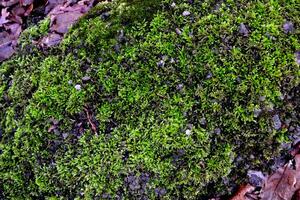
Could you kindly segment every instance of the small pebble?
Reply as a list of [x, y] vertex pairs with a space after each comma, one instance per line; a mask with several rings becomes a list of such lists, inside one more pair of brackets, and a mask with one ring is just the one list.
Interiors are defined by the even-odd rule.
[[291, 33], [294, 31], [294, 24], [293, 23], [288, 21], [289, 22], [287, 22], [283, 25], [283, 29], [286, 34]]
[[183, 89], [184, 85], [182, 84], [178, 84], [176, 88], [177, 90], [181, 91]]
[[82, 81], [86, 82], [90, 80], [91, 78], [88, 76], [84, 76], [82, 79]]
[[63, 133], [62, 135], [65, 140], [67, 138], [69, 134], [67, 133]]
[[181, 14], [184, 16], [189, 16], [191, 13], [189, 11], [185, 11]]
[[250, 170], [247, 173], [248, 178], [249, 176], [249, 180], [250, 184], [256, 187], [262, 187], [263, 183], [266, 178], [261, 171], [258, 171]]
[[75, 89], [79, 91], [81, 90], [81, 85], [77, 84], [76, 86], [75, 84]]
[[206, 79], [209, 79], [213, 77], [211, 76], [213, 76], [211, 72], [209, 72], [206, 77]]
[[277, 114], [272, 117], [273, 123], [273, 127], [277, 130], [279, 130], [281, 128], [282, 124], [282, 123], [278, 114]]
[[220, 128], [216, 128], [214, 131], [214, 133], [218, 135], [221, 134], [221, 129]]
[[189, 136], [192, 134], [191, 130], [189, 129], [188, 128], [185, 132], [186, 135]]
[[255, 109], [254, 112], [254, 117], [257, 117], [261, 114], [262, 110], [263, 109], [257, 108], [259, 109]]
[[239, 29], [239, 33], [242, 34], [242, 35], [247, 37], [249, 35], [249, 31], [244, 23], [241, 23]]
[[200, 119], [200, 124], [204, 126], [207, 124], [206, 117], [205, 119], [204, 117]]
[[266, 97], [264, 96], [260, 96], [259, 99], [259, 101], [265, 101]]
[[163, 67], [165, 65], [165, 61], [164, 60], [160, 60], [157, 64], [158, 67]]
[[182, 33], [180, 29], [178, 28], [175, 29], [176, 34], [181, 35]]
[[295, 54], [296, 63], [299, 65], [300, 65], [300, 51], [297, 51]]

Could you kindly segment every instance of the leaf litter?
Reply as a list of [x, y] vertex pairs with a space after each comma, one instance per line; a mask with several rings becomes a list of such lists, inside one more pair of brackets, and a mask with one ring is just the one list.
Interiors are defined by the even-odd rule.
[[[50, 47], [59, 44], [62, 39], [64, 35], [70, 28], [81, 17], [91, 9], [96, 1], [94, 0], [48, 0], [49, 1], [43, 0], [45, 1], [38, 1], [39, 4], [40, 5], [44, 6], [44, 12], [50, 19], [50, 30], [47, 36], [41, 38], [38, 42], [39, 45], [43, 47]], [[18, 39], [22, 31], [22, 27], [24, 19], [32, 13], [35, 8], [35, 4], [37, 1], [31, 0], [0, 0], [0, 7], [1, 11], [0, 20], [0, 62], [5, 60], [11, 57], [15, 53], [17, 45]]]
[[300, 200], [300, 163], [299, 144], [295, 144], [294, 149], [290, 153], [293, 157], [293, 159], [273, 173], [264, 179], [263, 185], [253, 185], [248, 184], [246, 185], [242, 185], [232, 198], [229, 200], [255, 200], [259, 199], [264, 200]]

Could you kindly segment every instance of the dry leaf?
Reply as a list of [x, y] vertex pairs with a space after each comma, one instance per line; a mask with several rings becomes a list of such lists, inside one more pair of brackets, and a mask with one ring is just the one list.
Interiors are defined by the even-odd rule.
[[239, 190], [236, 193], [230, 200], [248, 200], [246, 196], [246, 194], [252, 192], [255, 188], [249, 184], [245, 185], [240, 186]]
[[[73, 5], [70, 2], [72, 1], [54, 0], [49, 0], [48, 5], [50, 10], [51, 6], [56, 5], [49, 13], [48, 15], [50, 18], [51, 23], [50, 24], [50, 33], [46, 36], [40, 40], [40, 45], [44, 47], [49, 47], [58, 44], [62, 38], [58, 34], [62, 35], [66, 33], [73, 24], [91, 8], [94, 2], [94, 0], [82, 0]], [[65, 2], [62, 5], [61, 2]]]
[[0, 0], [0, 5], [4, 7], [9, 7], [13, 5], [18, 3], [20, 1], [18, 0]]
[[281, 168], [267, 179], [262, 189], [261, 198], [263, 200], [291, 200], [296, 191], [300, 189], [300, 155], [296, 155], [295, 158], [296, 166], [296, 170], [292, 169], [291, 166], [287, 164], [285, 167]]
[[9, 8], [3, 8], [1, 11], [0, 23], [0, 27], [4, 25], [4, 24], [9, 22], [10, 20], [7, 19], [10, 14], [7, 10]]
[[32, 5], [34, 0], [20, 0], [20, 4], [24, 6], [31, 5]]

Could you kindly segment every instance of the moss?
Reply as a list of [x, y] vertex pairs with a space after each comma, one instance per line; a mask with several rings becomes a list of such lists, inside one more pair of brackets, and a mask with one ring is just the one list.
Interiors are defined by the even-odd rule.
[[[236, 183], [245, 180], [245, 170], [259, 168], [268, 169], [268, 165], [280, 151], [279, 142], [287, 141], [287, 130], [273, 130], [272, 113], [292, 107], [279, 97], [299, 85], [299, 67], [294, 60], [294, 53], [299, 47], [298, 29], [292, 34], [285, 34], [281, 28], [286, 19], [296, 24], [299, 20], [296, 1], [263, 2], [227, 1], [217, 4], [213, 1], [195, 1], [191, 4], [184, 1], [175, 1], [177, 6], [171, 6], [171, 1], [150, 1], [122, 1], [98, 5], [74, 26], [60, 45], [45, 51], [30, 44], [31, 39], [38, 39], [47, 32], [50, 20], [45, 20], [35, 27], [30, 28], [23, 33], [19, 53], [0, 67], [0, 130], [3, 134], [0, 145], [2, 152], [0, 156], [0, 182], [4, 196], [8, 199], [27, 199], [43, 197], [51, 199], [67, 198], [76, 199], [116, 198], [133, 199], [149, 198], [176, 199], [198, 199], [225, 194], [232, 189], [226, 182], [227, 178]], [[240, 23], [246, 24], [250, 31], [247, 38], [238, 32]], [[291, 79], [283, 89], [282, 84], [287, 78]], [[258, 117], [254, 114], [257, 109], [263, 110]], [[97, 136], [92, 128], [92, 123], [97, 126]], [[189, 16], [181, 15], [185, 11], [191, 12]]]

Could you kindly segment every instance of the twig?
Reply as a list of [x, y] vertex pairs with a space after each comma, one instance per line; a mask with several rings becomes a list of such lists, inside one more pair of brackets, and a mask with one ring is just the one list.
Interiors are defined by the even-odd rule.
[[86, 112], [87, 118], [92, 130], [95, 134], [95, 135], [99, 135], [97, 133], [97, 129], [95, 124], [94, 124], [92, 120], [89, 112], [87, 108], [84, 108], [85, 112]]

